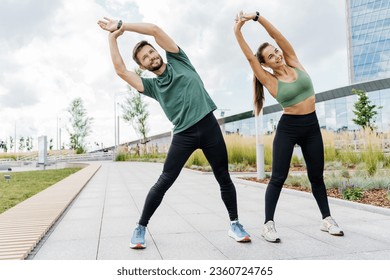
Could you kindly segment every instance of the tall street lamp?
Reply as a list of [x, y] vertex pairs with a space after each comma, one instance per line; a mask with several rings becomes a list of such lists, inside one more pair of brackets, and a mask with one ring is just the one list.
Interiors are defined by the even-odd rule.
[[114, 147], [113, 160], [115, 160], [117, 151], [117, 147], [120, 143], [119, 142], [119, 113], [117, 116], [117, 105], [119, 105], [119, 102], [117, 102], [117, 97], [123, 96], [129, 93], [128, 91], [122, 91], [120, 92], [116, 92], [114, 95], [114, 141]]
[[57, 151], [61, 149], [61, 118], [59, 117], [57, 117]]
[[256, 156], [257, 174], [257, 178], [260, 179], [264, 179], [265, 177], [264, 164], [264, 138], [262, 126], [262, 121], [263, 111], [261, 111], [258, 117], [255, 116], [256, 136]]

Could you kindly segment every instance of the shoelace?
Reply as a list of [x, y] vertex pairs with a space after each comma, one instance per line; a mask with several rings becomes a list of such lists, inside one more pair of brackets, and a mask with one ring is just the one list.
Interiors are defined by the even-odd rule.
[[233, 224], [237, 227], [238, 227], [240, 231], [244, 231], [243, 226], [239, 223], [237, 222]]
[[136, 230], [136, 238], [138, 238], [142, 237], [143, 228], [139, 227], [137, 227]]
[[273, 223], [269, 223], [265, 225], [267, 226], [266, 227], [269, 232], [276, 232], [276, 230]]
[[338, 227], [337, 223], [331, 218], [327, 218], [326, 220], [330, 225]]
[[240, 232], [246, 234], [245, 230], [244, 230], [242, 225], [238, 222], [236, 222], [232, 224], [232, 226], [237, 228]]

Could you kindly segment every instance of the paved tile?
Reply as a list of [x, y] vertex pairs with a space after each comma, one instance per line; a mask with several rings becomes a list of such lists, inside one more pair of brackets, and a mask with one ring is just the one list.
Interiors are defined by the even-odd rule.
[[37, 253], [34, 253], [33, 259], [38, 260], [92, 260], [96, 259], [98, 244], [98, 239], [82, 239], [54, 240], [50, 238], [45, 242], [45, 246], [42, 246]]
[[264, 203], [265, 185], [234, 178], [237, 191], [239, 215], [240, 220], [252, 237], [253, 242], [245, 244], [237, 243], [227, 235], [229, 224], [228, 215], [220, 196], [219, 187], [213, 175], [208, 175], [184, 169], [178, 179], [166, 194], [162, 203], [150, 221], [146, 238], [148, 246], [145, 250], [131, 250], [128, 245], [133, 229], [139, 218], [147, 194], [161, 173], [163, 164], [134, 162], [105, 162], [72, 204], [64, 215], [41, 244], [32, 259], [58, 259], [171, 260], [185, 259], [194, 260], [237, 260], [241, 259], [290, 260], [300, 259], [327, 260], [390, 259], [390, 210], [363, 206], [338, 200], [330, 199], [331, 212], [345, 232], [345, 237], [335, 237], [319, 230], [321, 216], [312, 194], [283, 189], [275, 215], [277, 229], [282, 239], [280, 244], [267, 243], [261, 236], [261, 230], [264, 218]]
[[[142, 250], [133, 250], [129, 248], [130, 236], [129, 234], [125, 234], [127, 235], [108, 237], [102, 237], [100, 240], [98, 253], [97, 258], [99, 260], [161, 260], [162, 258], [156, 246], [153, 241], [147, 233], [146, 240], [147, 248]], [[127, 230], [123, 232], [128, 233]]]

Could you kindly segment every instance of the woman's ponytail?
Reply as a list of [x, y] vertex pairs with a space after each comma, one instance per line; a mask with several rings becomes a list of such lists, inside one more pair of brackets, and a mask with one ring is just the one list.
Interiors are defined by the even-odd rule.
[[[263, 107], [264, 101], [264, 89], [263, 84], [259, 81], [255, 75], [253, 77], [253, 87], [254, 93], [253, 97], [254, 105], [254, 109], [255, 117], [259, 115]], [[264, 42], [258, 49], [256, 55], [255, 55], [260, 64], [265, 63], [264, 58], [262, 54], [263, 50], [270, 44], [268, 42]]]
[[263, 86], [260, 81], [259, 81], [255, 75], [253, 75], [254, 94], [253, 97], [254, 106], [254, 110], [255, 116], [258, 116], [260, 113], [263, 107], [264, 99], [264, 90]]

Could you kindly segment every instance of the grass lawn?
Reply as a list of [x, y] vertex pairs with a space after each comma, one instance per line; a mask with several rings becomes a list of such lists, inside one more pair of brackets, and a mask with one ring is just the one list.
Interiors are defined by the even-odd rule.
[[[54, 169], [34, 171], [20, 172], [0, 173], [0, 214], [19, 203], [52, 185], [60, 181], [66, 177], [80, 170], [80, 168], [67, 168], [63, 169]], [[5, 174], [11, 174], [11, 179], [8, 183], [4, 178]]]

